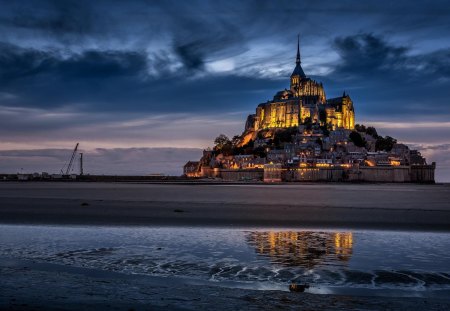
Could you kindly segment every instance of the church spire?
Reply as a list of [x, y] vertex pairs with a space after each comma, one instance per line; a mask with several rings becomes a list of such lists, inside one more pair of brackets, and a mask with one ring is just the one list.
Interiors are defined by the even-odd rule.
[[306, 78], [306, 76], [301, 66], [300, 50], [299, 43], [299, 38], [300, 36], [298, 34], [297, 51], [296, 62], [296, 66], [292, 74], [291, 73], [291, 77], [295, 76], [299, 76], [301, 78]]

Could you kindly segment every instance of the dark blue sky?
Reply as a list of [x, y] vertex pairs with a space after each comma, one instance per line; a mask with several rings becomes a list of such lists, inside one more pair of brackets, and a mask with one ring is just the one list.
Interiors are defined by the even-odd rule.
[[[113, 172], [118, 166], [113, 160], [122, 161], [121, 172], [146, 173], [156, 171], [178, 173], [172, 168], [166, 170], [168, 150], [172, 151], [171, 168], [195, 156], [190, 149], [189, 158], [182, 150], [162, 149], [159, 161], [156, 147], [201, 148], [208, 146], [216, 135], [223, 132], [231, 136], [242, 131], [247, 113], [253, 113], [257, 104], [271, 98], [277, 90], [288, 87], [288, 77], [294, 66], [297, 33], [301, 36], [302, 63], [306, 74], [323, 82], [328, 97], [338, 96], [345, 90], [354, 99], [357, 122], [375, 125], [383, 133], [420, 148], [431, 160], [437, 160], [440, 180], [450, 180], [450, 118], [450, 25], [448, 21], [450, 7], [447, 1], [280, 1], [0, 1], [0, 154], [2, 171], [33, 170], [57, 171], [65, 156], [64, 150], [79, 142], [92, 159], [110, 158], [115, 150], [116, 158], [101, 166], [92, 164], [92, 172]], [[138, 169], [129, 159], [139, 157], [142, 163]]]

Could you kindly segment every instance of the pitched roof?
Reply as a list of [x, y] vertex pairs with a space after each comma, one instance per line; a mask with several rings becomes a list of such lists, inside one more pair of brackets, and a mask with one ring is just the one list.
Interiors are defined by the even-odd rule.
[[298, 75], [303, 78], [306, 78], [306, 76], [300, 64], [301, 63], [297, 63], [295, 68], [291, 75], [292, 76]]

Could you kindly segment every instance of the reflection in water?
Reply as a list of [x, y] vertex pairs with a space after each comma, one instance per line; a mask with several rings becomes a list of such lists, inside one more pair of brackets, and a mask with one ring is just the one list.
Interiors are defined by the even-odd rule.
[[284, 289], [292, 282], [301, 286], [295, 291], [328, 291], [346, 293], [349, 289], [368, 296], [374, 288], [390, 294], [395, 290], [422, 296], [433, 295], [450, 296], [450, 241], [448, 233], [362, 231], [345, 232], [317, 231], [246, 231], [231, 229], [203, 228], [138, 228], [116, 227], [112, 228], [78, 227], [17, 226], [0, 225], [0, 262], [2, 257], [22, 259], [129, 274], [179, 277], [218, 282], [225, 286], [249, 284], [255, 288]]
[[248, 233], [247, 238], [247, 242], [254, 247], [258, 254], [269, 258], [271, 262], [287, 266], [295, 266], [307, 268], [311, 268], [320, 264], [327, 265], [331, 264], [333, 265], [345, 263], [349, 260], [352, 254], [353, 240], [353, 236], [351, 232], [320, 232], [302, 231], [298, 232], [290, 231], [282, 231], [278, 232], [270, 231], [257, 231]]

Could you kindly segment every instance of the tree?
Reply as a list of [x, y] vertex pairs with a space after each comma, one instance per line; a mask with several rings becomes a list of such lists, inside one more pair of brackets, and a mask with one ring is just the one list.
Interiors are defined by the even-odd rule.
[[232, 143], [226, 135], [222, 134], [220, 134], [214, 141], [215, 146], [214, 149], [217, 153], [221, 153], [225, 155], [231, 155], [233, 152]]
[[267, 130], [259, 130], [257, 134], [257, 138], [260, 139], [264, 139], [266, 138]]
[[312, 121], [311, 117], [306, 117], [308, 118], [305, 118], [304, 122], [303, 122], [305, 126], [306, 130], [311, 130], [312, 128]]
[[331, 124], [327, 123], [322, 126], [320, 126], [320, 130], [321, 129], [324, 136], [327, 137], [329, 136], [330, 132], [332, 129], [332, 128]]
[[355, 126], [355, 130], [358, 132], [366, 132], [366, 127], [364, 125], [356, 124]]
[[359, 132], [355, 131], [352, 131], [349, 136], [350, 140], [356, 145], [354, 146], [361, 147], [365, 147], [366, 143], [366, 142], [362, 136], [361, 136]]
[[222, 147], [221, 152], [222, 154], [226, 156], [233, 155], [233, 148], [231, 142], [230, 142], [226, 144]]
[[317, 138], [316, 141], [316, 143], [322, 147], [323, 147], [323, 142], [321, 138]]
[[366, 128], [366, 132], [369, 136], [370, 135], [375, 138], [378, 138], [378, 134], [376, 129], [373, 127], [368, 127]]
[[214, 141], [216, 151], [217, 150], [221, 150], [225, 145], [230, 144], [231, 144], [231, 142], [227, 136], [223, 134], [221, 134], [217, 137], [216, 137]]
[[397, 141], [397, 140], [389, 136], [383, 137], [382, 136], [378, 136], [375, 146], [376, 151], [384, 150], [385, 151], [391, 151], [395, 143], [396, 145]]
[[235, 135], [231, 140], [232, 145], [234, 148], [237, 147], [238, 143], [239, 145], [241, 141], [241, 136], [237, 135]]
[[289, 143], [292, 142], [292, 136], [296, 134], [297, 132], [297, 127], [289, 127], [291, 128], [282, 129], [278, 130], [274, 135], [274, 140], [278, 140], [281, 143], [285, 143], [285, 142]]
[[267, 155], [266, 149], [263, 147], [258, 147], [254, 149], [253, 152], [254, 155], [262, 158], [265, 158]]
[[327, 115], [325, 109], [321, 109], [319, 112], [319, 119], [322, 124], [326, 124]]

